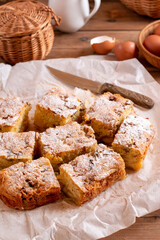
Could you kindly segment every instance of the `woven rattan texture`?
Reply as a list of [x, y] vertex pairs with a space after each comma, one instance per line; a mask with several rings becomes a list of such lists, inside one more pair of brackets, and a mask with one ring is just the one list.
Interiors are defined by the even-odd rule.
[[0, 54], [3, 59], [7, 62], [13, 64], [26, 61], [33, 60], [39, 60], [43, 59], [47, 56], [51, 49], [53, 45], [54, 39], [54, 32], [51, 23], [52, 17], [55, 21], [55, 25], [60, 25], [60, 18], [56, 16], [52, 9], [45, 5], [37, 1], [31, 0], [16, 0], [0, 6]]
[[11, 36], [11, 34], [16, 35], [23, 34], [21, 33], [27, 34], [32, 31], [36, 31], [37, 28], [43, 27], [49, 19], [47, 18], [51, 18], [50, 13], [44, 10], [43, 9], [43, 4], [31, 1], [20, 1], [16, 2], [14, 1], [0, 7], [0, 35], [4, 35]]
[[141, 15], [146, 15], [153, 18], [160, 18], [160, 0], [121, 0], [121, 1], [125, 6]]
[[144, 40], [148, 35], [153, 34], [154, 29], [159, 25], [160, 25], [160, 20], [158, 20], [151, 23], [144, 28], [140, 33], [139, 38], [139, 48], [143, 55], [149, 63], [158, 68], [160, 68], [160, 57], [155, 55], [154, 55], [147, 50], [144, 46], [143, 44]]

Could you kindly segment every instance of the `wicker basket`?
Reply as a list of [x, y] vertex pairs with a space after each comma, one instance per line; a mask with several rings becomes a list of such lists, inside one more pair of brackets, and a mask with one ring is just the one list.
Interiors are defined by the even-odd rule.
[[160, 20], [158, 20], [151, 23], [144, 28], [140, 33], [139, 38], [139, 48], [143, 55], [149, 63], [158, 68], [160, 68], [160, 57], [157, 56], [151, 53], [145, 48], [143, 44], [144, 40], [148, 35], [153, 34], [153, 30], [159, 25], [160, 25]]
[[52, 17], [55, 21], [55, 25], [60, 25], [60, 17], [56, 17], [56, 16], [52, 9], [45, 5], [39, 2], [32, 0], [16, 0], [0, 6], [0, 56], [7, 62], [11, 64], [32, 60], [39, 60], [43, 59], [47, 56], [51, 49], [53, 45], [54, 37], [54, 32], [51, 23]]
[[160, 18], [160, 0], [121, 0], [121, 1], [125, 6], [141, 15], [146, 15], [153, 18]]

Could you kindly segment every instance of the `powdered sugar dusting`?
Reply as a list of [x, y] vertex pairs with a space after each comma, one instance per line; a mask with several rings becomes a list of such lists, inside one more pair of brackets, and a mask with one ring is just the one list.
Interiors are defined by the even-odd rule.
[[0, 157], [3, 157], [9, 159], [21, 159], [25, 158], [32, 159], [33, 151], [34, 153], [35, 137], [35, 132], [31, 131], [30, 132], [16, 133], [12, 132], [8, 132], [0, 133]]
[[128, 106], [132, 107], [133, 103], [129, 100], [124, 98], [119, 95], [111, 94], [109, 92], [97, 97], [94, 103], [91, 107], [87, 113], [88, 117], [89, 115], [89, 119], [91, 119], [95, 118], [95, 119], [104, 123], [108, 123], [114, 125], [123, 113]]
[[50, 151], [53, 153], [63, 152], [65, 151], [76, 150], [84, 146], [90, 146], [97, 143], [96, 142], [93, 131], [90, 127], [83, 125], [81, 125], [75, 122], [71, 122], [63, 126], [59, 126], [55, 128], [50, 128], [48, 129], [44, 132], [40, 134], [40, 140], [43, 146], [44, 151]]
[[118, 153], [115, 152], [111, 149], [102, 144], [99, 144], [94, 152], [89, 153], [78, 157], [76, 159], [69, 163], [73, 168], [74, 174], [77, 179], [77, 181], [83, 182], [98, 181], [104, 179], [112, 173], [116, 171], [121, 167], [124, 168], [124, 164], [123, 160]]
[[[53, 189], [57, 191], [57, 195], [59, 193], [60, 187], [53, 170], [48, 159], [46, 158], [40, 158], [34, 161], [20, 162], [7, 168], [0, 172], [0, 179], [3, 180], [3, 184], [0, 185], [1, 196], [6, 196], [7, 199], [11, 199], [14, 198], [15, 204], [11, 207], [15, 207], [19, 209], [24, 209], [24, 207], [30, 206], [30, 203], [38, 205], [39, 203], [37, 195], [41, 196], [41, 202], [45, 197], [46, 192], [51, 194], [53, 191]], [[19, 201], [21, 197], [22, 201]]]
[[121, 126], [117, 134], [116, 135], [113, 143], [122, 145], [126, 145], [132, 147], [132, 146], [136, 148], [136, 147], [140, 147], [140, 145], [142, 145], [147, 142], [150, 142], [154, 135], [154, 129], [152, 125], [149, 120], [142, 117], [141, 116], [129, 115], [124, 121]]
[[95, 95], [89, 90], [84, 90], [76, 87], [74, 90], [74, 94], [78, 97], [85, 108], [87, 110], [92, 106], [95, 100], [96, 95]]
[[43, 96], [38, 105], [43, 108], [48, 109], [54, 113], [58, 115], [62, 116], [66, 118], [69, 116], [71, 116], [77, 112], [77, 108], [80, 107], [81, 104], [77, 97], [73, 95], [69, 95], [67, 94], [61, 89], [57, 87], [53, 87], [46, 95]]
[[18, 118], [21, 111], [25, 103], [21, 101], [18, 97], [10, 97], [10, 98], [3, 99], [5, 98], [0, 98], [0, 125], [5, 126], [13, 126], [15, 122]]

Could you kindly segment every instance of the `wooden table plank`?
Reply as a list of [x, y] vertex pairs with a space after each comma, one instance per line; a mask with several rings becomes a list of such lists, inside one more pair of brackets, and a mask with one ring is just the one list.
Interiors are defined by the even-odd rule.
[[150, 71], [150, 73], [155, 80], [160, 84], [160, 71], [159, 70], [155, 71], [157, 70], [154, 71]]
[[110, 236], [106, 238], [102, 238], [98, 240], [138, 240], [159, 240], [160, 238], [160, 210], [157, 211], [140, 218], [137, 218], [136, 223], [129, 227], [130, 228], [125, 229], [113, 234]]
[[81, 48], [90, 47], [89, 44], [91, 38], [103, 35], [114, 37], [118, 40], [116, 41], [121, 41], [131, 40], [137, 42], [138, 40], [139, 31], [114, 31], [106, 30], [104, 31], [81, 31], [74, 33], [67, 34], [59, 32], [56, 32], [54, 47], [56, 48], [60, 48], [61, 49], [67, 46], [69, 47], [67, 48], [77, 48], [77, 49]]
[[[106, 30], [104, 31], [98, 31], [100, 32], [94, 31], [80, 31], [75, 33], [65, 34], [67, 33], [62, 33], [58, 31], [55, 32], [55, 41], [52, 49], [50, 53], [47, 57], [47, 59], [54, 58], [60, 58], [75, 57], [91, 55], [96, 55], [90, 45], [90, 40], [94, 37], [104, 35], [115, 37], [117, 42], [121, 42], [129, 40], [133, 41], [138, 42], [138, 39], [139, 31], [111, 31]], [[141, 54], [139, 54], [139, 59], [142, 64], [150, 71], [157, 71], [157, 69], [150, 64], [145, 60]], [[105, 56], [107, 61], [108, 60], [117, 60], [114, 56], [109, 54]]]
[[128, 9], [118, 0], [102, 0], [103, 8], [101, 4], [101, 6], [97, 13], [93, 16], [92, 20], [91, 20], [80, 30], [85, 30], [89, 31], [97, 29], [97, 31], [102, 30], [107, 30], [105, 29], [112, 30], [140, 30], [145, 26], [152, 21], [154, 20], [150, 18], [138, 15], [138, 14]]

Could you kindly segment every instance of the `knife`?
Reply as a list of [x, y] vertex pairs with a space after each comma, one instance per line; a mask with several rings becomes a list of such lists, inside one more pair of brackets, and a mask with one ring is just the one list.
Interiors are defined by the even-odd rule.
[[81, 77], [53, 68], [49, 66], [46, 66], [51, 74], [52, 75], [54, 75], [59, 80], [64, 82], [73, 86], [79, 87], [84, 89], [88, 89], [93, 92], [99, 94], [101, 94], [107, 91], [111, 92], [112, 93], [117, 93], [124, 97], [129, 99], [138, 105], [145, 108], [150, 109], [154, 106], [154, 103], [152, 99], [146, 96], [136, 92], [108, 83], [105, 83], [95, 82], [89, 79]]

